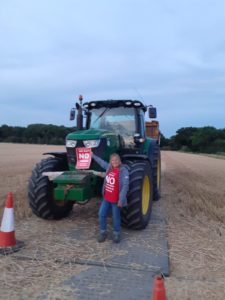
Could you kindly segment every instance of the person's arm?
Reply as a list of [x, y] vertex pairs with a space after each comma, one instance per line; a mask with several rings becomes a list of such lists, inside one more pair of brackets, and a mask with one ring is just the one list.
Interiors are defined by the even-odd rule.
[[129, 173], [126, 167], [124, 167], [122, 171], [121, 177], [120, 188], [119, 199], [118, 203], [118, 207], [122, 207], [127, 205], [127, 193], [129, 189]]
[[109, 166], [109, 163], [105, 161], [96, 155], [92, 152], [92, 157], [103, 169], [107, 170]]

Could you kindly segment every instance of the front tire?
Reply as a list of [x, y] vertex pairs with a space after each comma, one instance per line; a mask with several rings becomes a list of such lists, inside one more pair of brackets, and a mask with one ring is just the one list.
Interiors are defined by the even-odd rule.
[[147, 225], [149, 221], [151, 214], [152, 209], [153, 193], [153, 180], [152, 171], [151, 167], [149, 163], [145, 161], [135, 162], [128, 165], [130, 170], [129, 174], [130, 180], [128, 196], [128, 206], [122, 210], [122, 222], [126, 227], [134, 229], [144, 229]]
[[60, 219], [66, 217], [72, 209], [74, 203], [69, 201], [65, 201], [55, 202], [53, 195], [54, 190], [54, 186], [53, 182], [49, 180], [47, 176], [42, 176], [42, 172], [46, 172], [63, 171], [67, 169], [67, 166], [63, 159], [55, 157], [51, 157], [46, 159], [45, 159], [38, 163], [33, 170], [31, 176], [29, 180], [28, 189], [28, 197], [30, 206], [34, 214], [41, 218], [46, 219]]

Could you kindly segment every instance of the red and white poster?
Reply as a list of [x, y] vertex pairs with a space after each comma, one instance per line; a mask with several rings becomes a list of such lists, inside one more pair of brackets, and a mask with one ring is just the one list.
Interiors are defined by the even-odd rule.
[[91, 156], [91, 148], [76, 148], [76, 154], [77, 160], [76, 169], [89, 169], [91, 162], [92, 157]]

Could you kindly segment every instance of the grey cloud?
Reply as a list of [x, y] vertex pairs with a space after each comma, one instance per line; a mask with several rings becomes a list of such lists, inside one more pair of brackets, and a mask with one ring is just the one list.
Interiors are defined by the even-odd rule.
[[[220, 127], [224, 126], [222, 112], [225, 108], [215, 109], [214, 102], [222, 103], [224, 96], [225, 32], [221, 29], [225, 26], [224, 12], [225, 4], [223, 0], [213, 3], [209, 0], [160, 1], [156, 2], [132, 0], [115, 1], [110, 3], [98, 0], [92, 2], [85, 0], [81, 2], [75, 1], [34, 1], [21, 0], [1, 3], [0, 20], [0, 32], [2, 39], [0, 51], [0, 122], [20, 125], [38, 122], [41, 116], [43, 123], [67, 124], [67, 112], [75, 100], [75, 96], [83, 93], [86, 99], [133, 98], [140, 98], [147, 104], [154, 104], [158, 107], [162, 131], [169, 136], [177, 129], [185, 124], [211, 124]], [[219, 116], [215, 119], [207, 111]], [[190, 105], [195, 109], [189, 110]], [[197, 112], [201, 118], [197, 118]]]

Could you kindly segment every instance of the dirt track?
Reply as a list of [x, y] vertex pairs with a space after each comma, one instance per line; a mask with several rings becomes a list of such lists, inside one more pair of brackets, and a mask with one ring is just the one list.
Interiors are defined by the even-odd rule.
[[[162, 196], [161, 200], [167, 222], [167, 230], [170, 252], [171, 274], [170, 278], [166, 279], [167, 294], [171, 300], [178, 299], [210, 299], [225, 299], [225, 187], [224, 183], [225, 173], [225, 160], [196, 155], [173, 152], [162, 152]], [[26, 199], [26, 192], [27, 180], [34, 165], [42, 157], [41, 153], [48, 151], [63, 151], [65, 147], [4, 144], [0, 144], [0, 191], [1, 207], [3, 209], [6, 193], [11, 190], [15, 195], [15, 213], [18, 226], [17, 234], [18, 239], [25, 240], [28, 245], [28, 250], [39, 246], [32, 242], [32, 234], [39, 234], [39, 243], [46, 238], [41, 235], [42, 227], [50, 233], [54, 233], [54, 227], [60, 223], [46, 222], [38, 219], [31, 215]], [[60, 291], [55, 288], [65, 275], [73, 274], [77, 271], [66, 266], [53, 264], [48, 256], [44, 263], [36, 261], [14, 261], [9, 257], [0, 257], [0, 266], [2, 271], [0, 278], [1, 297], [9, 298], [10, 290], [14, 286], [15, 290], [11, 295], [10, 299], [31, 299], [34, 292], [39, 293], [42, 288], [56, 289], [60, 300]], [[93, 204], [93, 215], [89, 215], [94, 225], [98, 225], [94, 218], [98, 208]], [[62, 226], [72, 226], [71, 220], [60, 221]], [[87, 212], [83, 207], [81, 213], [83, 217]], [[77, 222], [83, 222], [76, 212]], [[100, 247], [97, 251], [105, 251]], [[54, 240], [53, 235], [48, 240]], [[21, 221], [22, 216], [27, 218]], [[61, 244], [57, 250], [61, 250]]]

